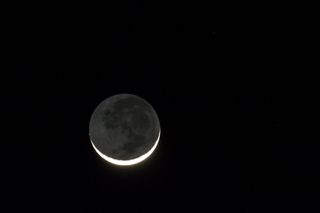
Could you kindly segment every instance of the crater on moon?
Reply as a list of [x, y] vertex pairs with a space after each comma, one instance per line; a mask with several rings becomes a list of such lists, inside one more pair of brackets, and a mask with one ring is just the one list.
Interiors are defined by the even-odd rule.
[[104, 154], [112, 158], [120, 160], [127, 160], [134, 159], [148, 152], [154, 145], [160, 133], [160, 126], [158, 118], [152, 106], [143, 99], [137, 96], [126, 94], [121, 94], [110, 97], [101, 103], [94, 112], [91, 118], [89, 132], [90, 130], [90, 138], [96, 148]]

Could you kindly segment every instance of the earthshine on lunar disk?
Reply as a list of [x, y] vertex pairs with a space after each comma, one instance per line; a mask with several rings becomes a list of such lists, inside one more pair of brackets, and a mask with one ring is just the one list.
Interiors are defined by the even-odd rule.
[[151, 105], [145, 100], [137, 96], [129, 94], [119, 94], [110, 97], [101, 102], [94, 111], [91, 117], [89, 125], [89, 134], [92, 145], [94, 149], [104, 160], [117, 165], [131, 165], [139, 163], [149, 157], [156, 148], [160, 138], [160, 123], [157, 114]]

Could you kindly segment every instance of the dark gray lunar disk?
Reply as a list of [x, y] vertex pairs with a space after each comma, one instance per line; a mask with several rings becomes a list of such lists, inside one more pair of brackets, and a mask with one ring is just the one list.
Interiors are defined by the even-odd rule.
[[89, 127], [89, 134], [91, 142], [94, 148], [99, 155], [106, 160], [114, 164], [121, 165], [130, 165], [138, 163], [149, 157], [156, 147], [160, 137], [160, 123], [157, 114], [151, 105], [146, 101], [138, 96], [127, 94], [119, 94], [110, 97], [101, 102], [94, 111], [91, 117]]

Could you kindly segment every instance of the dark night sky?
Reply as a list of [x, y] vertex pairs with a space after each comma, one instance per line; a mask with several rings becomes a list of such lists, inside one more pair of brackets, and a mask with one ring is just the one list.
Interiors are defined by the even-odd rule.
[[[291, 40], [286, 35], [281, 19], [274, 20], [265, 16], [268, 12], [260, 11], [255, 14], [231, 17], [219, 12], [218, 5], [174, 3], [132, 1], [128, 3], [101, 6], [75, 5], [27, 5], [15, 5], [7, 17], [9, 69], [3, 73], [2, 96], [6, 101], [2, 102], [3, 122], [6, 127], [2, 150], [2, 181], [9, 207], [27, 212], [102, 212], [157, 209], [167, 212], [173, 210], [199, 212], [285, 212], [309, 207], [318, 199], [314, 194], [319, 193], [319, 144], [310, 134], [314, 129], [306, 120], [310, 115], [304, 93], [295, 86], [302, 86], [302, 82], [293, 80], [293, 73], [289, 74], [293, 48]], [[152, 104], [159, 116], [162, 134], [158, 148], [145, 162], [132, 167], [120, 168], [109, 164], [100, 159], [91, 146], [88, 135], [88, 127], [91, 114], [99, 102], [116, 93], [131, 93], [142, 97]], [[280, 17], [281, 11], [275, 10], [273, 14]], [[297, 61], [294, 67], [302, 66]]]

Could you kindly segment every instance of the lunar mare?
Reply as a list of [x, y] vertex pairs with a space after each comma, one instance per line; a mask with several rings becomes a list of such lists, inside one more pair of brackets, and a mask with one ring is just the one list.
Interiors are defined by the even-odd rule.
[[155, 149], [159, 141], [160, 135], [160, 123], [157, 114], [151, 105], [146, 101], [138, 96], [127, 94], [119, 94], [110, 97], [101, 102], [94, 111], [91, 117], [89, 127], [89, 134], [92, 145], [94, 149], [102, 158], [111, 163], [119, 165], [130, 165], [138, 163], [150, 156]]

